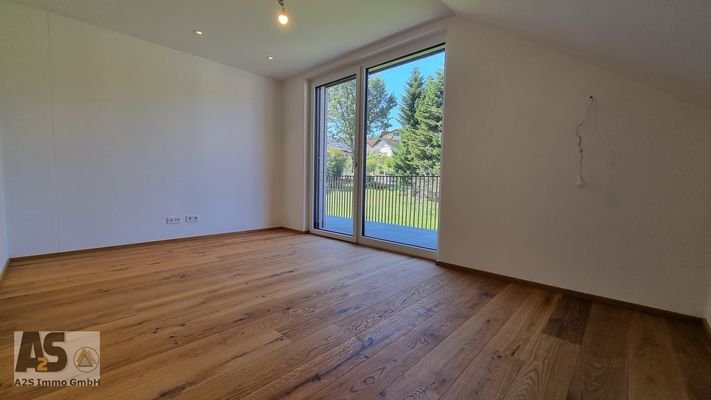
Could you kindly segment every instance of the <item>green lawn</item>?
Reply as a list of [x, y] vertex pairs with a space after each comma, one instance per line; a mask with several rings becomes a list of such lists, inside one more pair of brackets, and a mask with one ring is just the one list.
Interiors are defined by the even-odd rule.
[[[425, 199], [410, 196], [407, 191], [395, 189], [378, 189], [366, 188], [365, 217], [367, 221], [395, 224], [425, 229], [436, 230], [438, 226], [438, 217], [439, 203]], [[328, 189], [326, 195], [326, 214], [339, 217], [352, 218], [352, 191], [349, 187], [340, 189]]]

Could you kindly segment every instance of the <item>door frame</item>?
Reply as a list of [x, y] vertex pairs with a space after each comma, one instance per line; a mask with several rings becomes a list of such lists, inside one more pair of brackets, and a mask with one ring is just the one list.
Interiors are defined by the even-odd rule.
[[[355, 65], [331, 72], [313, 81], [309, 84], [310, 93], [309, 98], [309, 141], [309, 187], [309, 209], [307, 214], [309, 219], [309, 229], [311, 233], [327, 237], [356, 243], [359, 234], [358, 229], [357, 217], [359, 213], [358, 189], [360, 185], [360, 177], [357, 171], [360, 158], [360, 139], [361, 109], [358, 105], [361, 101], [361, 89], [359, 83], [361, 79], [361, 69]], [[316, 228], [315, 223], [316, 187], [317, 166], [315, 162], [317, 158], [316, 151], [316, 112], [317, 96], [316, 89], [322, 86], [351, 78], [355, 78], [356, 86], [356, 119], [354, 136], [354, 155], [353, 166], [354, 170], [352, 204], [353, 218], [352, 234], [348, 235]]]
[[[392, 47], [369, 56], [349, 66], [333, 70], [310, 81], [308, 87], [310, 91], [308, 108], [309, 120], [308, 148], [309, 178], [308, 182], [309, 198], [307, 214], [309, 231], [315, 234], [394, 252], [402, 253], [426, 259], [436, 260], [439, 249], [439, 235], [441, 224], [441, 217], [438, 222], [438, 248], [435, 250], [363, 236], [364, 217], [362, 210], [365, 197], [365, 188], [363, 184], [363, 177], [365, 173], [365, 163], [364, 159], [365, 145], [365, 113], [363, 96], [367, 89], [366, 71], [371, 68], [436, 47], [444, 45], [446, 50], [446, 31], [439, 31], [426, 37], [411, 40], [400, 46]], [[345, 79], [355, 75], [357, 89], [356, 94], [356, 123], [354, 161], [353, 225], [352, 236], [332, 232], [316, 228], [314, 216], [315, 205], [316, 153], [315, 145], [316, 137], [316, 88]], [[440, 216], [442, 207], [440, 202]]]

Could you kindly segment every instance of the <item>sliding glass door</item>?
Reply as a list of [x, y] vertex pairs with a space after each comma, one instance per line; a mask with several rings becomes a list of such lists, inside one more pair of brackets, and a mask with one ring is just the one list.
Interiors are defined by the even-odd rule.
[[353, 68], [351, 75], [346, 74], [314, 84], [313, 153], [314, 170], [313, 193], [313, 231], [330, 236], [336, 235], [367, 244], [431, 257], [437, 248], [439, 217], [440, 167], [444, 92], [444, 44], [403, 56]]
[[366, 70], [365, 148], [363, 236], [433, 250], [437, 248], [437, 233], [438, 229], [442, 123], [444, 84], [444, 47], [438, 47], [375, 66]]
[[316, 87], [314, 101], [315, 115], [314, 156], [315, 164], [314, 195], [314, 228], [341, 235], [354, 236], [354, 214], [356, 186], [355, 181], [357, 118], [357, 95], [356, 76], [351, 76]]

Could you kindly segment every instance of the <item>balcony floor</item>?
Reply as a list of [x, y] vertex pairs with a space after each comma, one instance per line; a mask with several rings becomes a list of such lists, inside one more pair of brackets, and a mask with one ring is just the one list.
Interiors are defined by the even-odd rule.
[[[376, 222], [366, 221], [364, 233], [366, 237], [383, 240], [431, 249], [437, 249], [437, 231], [400, 225]], [[326, 215], [323, 229], [329, 231], [347, 234], [351, 235], [352, 229], [352, 220], [347, 218]]]

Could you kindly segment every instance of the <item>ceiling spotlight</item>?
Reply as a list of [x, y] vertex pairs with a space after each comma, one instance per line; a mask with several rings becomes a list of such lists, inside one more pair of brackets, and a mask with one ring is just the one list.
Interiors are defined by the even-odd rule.
[[266, 59], [270, 61], [275, 59], [274, 58], [273, 56], [272, 56], [267, 56]]
[[278, 16], [278, 21], [281, 25], [285, 25], [289, 23], [289, 18], [286, 12], [284, 1], [285, 3], [285, 0], [277, 0], [279, 4], [281, 7], [281, 11], [279, 15]]
[[198, 36], [203, 36], [204, 34], [204, 32], [200, 30], [196, 30], [198, 29], [194, 30], [193, 29], [194, 34]]

